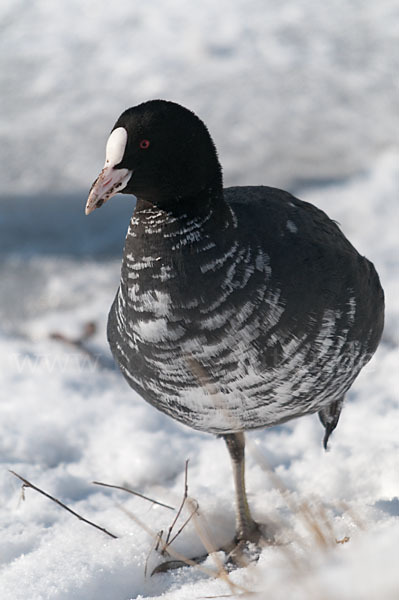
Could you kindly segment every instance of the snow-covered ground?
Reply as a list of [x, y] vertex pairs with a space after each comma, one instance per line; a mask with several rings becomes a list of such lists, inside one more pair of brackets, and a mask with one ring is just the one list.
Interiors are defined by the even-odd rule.
[[[205, 1], [189, 5], [181, 0], [135, 2], [7, 0], [1, 3], [0, 70], [1, 101], [0, 326], [1, 397], [0, 406], [0, 598], [6, 600], [126, 600], [136, 598], [179, 600], [257, 592], [257, 597], [290, 600], [393, 600], [399, 597], [397, 550], [399, 541], [398, 268], [398, 232], [396, 129], [393, 86], [399, 11], [394, 0], [332, 0], [327, 4], [311, 0]], [[278, 544], [264, 548], [258, 563], [231, 573], [230, 584], [193, 567], [150, 577], [148, 573], [160, 560], [150, 534], [169, 528], [175, 513], [119, 491], [94, 486], [92, 480], [126, 486], [177, 508], [183, 495], [185, 459], [189, 459], [188, 494], [200, 503], [200, 528], [208, 528], [215, 548], [230, 538], [234, 530], [233, 488], [228, 455], [222, 441], [178, 425], [139, 399], [113, 367], [105, 339], [106, 316], [118, 283], [120, 256], [132, 202], [120, 195], [88, 219], [83, 214], [87, 190], [103, 162], [104, 142], [113, 123], [122, 109], [153, 96], [176, 100], [195, 110], [207, 123], [219, 148], [227, 184], [263, 183], [288, 188], [334, 217], [355, 246], [375, 263], [387, 295], [386, 329], [379, 351], [355, 382], [327, 454], [321, 449], [322, 427], [315, 415], [270, 430], [248, 434], [247, 481], [254, 517], [270, 525]], [[116, 540], [78, 520], [36, 491], [27, 488], [22, 501], [20, 482], [7, 469], [11, 469], [117, 536]], [[97, 323], [97, 332], [87, 343], [95, 361], [75, 348], [48, 337], [54, 332], [77, 338], [88, 320]], [[189, 557], [201, 552], [202, 544], [193, 522], [177, 538], [175, 548]], [[210, 557], [203, 567], [214, 572], [218, 565]]]

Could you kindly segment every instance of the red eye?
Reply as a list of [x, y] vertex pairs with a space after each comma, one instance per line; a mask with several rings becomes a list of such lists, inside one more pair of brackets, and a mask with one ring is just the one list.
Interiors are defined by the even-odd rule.
[[150, 141], [146, 139], [144, 139], [140, 141], [139, 147], [142, 149], [148, 149], [150, 145]]

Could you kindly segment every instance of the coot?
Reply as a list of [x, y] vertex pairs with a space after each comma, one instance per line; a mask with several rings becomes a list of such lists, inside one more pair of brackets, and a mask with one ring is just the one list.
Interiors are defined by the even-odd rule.
[[269, 427], [303, 415], [318, 412], [325, 429], [324, 445], [337, 423], [346, 392], [376, 350], [383, 329], [384, 296], [373, 264], [357, 252], [338, 227], [324, 212], [282, 190], [263, 186], [223, 188], [222, 173], [215, 146], [204, 123], [188, 109], [170, 101], [152, 100], [125, 111], [117, 121], [107, 142], [105, 166], [92, 187], [86, 207], [86, 215], [119, 192], [136, 196], [137, 202], [131, 219], [124, 248], [120, 284], [108, 319], [108, 337], [113, 355], [130, 386], [155, 407], [192, 428], [224, 437], [232, 459], [236, 496], [236, 543], [259, 540], [259, 529], [249, 511], [244, 482], [244, 430]]

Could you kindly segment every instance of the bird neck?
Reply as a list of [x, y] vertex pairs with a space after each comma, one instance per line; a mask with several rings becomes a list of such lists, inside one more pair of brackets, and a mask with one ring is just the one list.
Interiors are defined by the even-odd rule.
[[[194, 194], [179, 195], [177, 194], [169, 194], [165, 196], [145, 197], [138, 195], [136, 206], [133, 217], [137, 220], [146, 221], [149, 214], [151, 220], [156, 212], [158, 219], [163, 220], [168, 229], [179, 229], [186, 221], [201, 221], [207, 218], [211, 213], [213, 223], [216, 227], [227, 219], [231, 219], [231, 211], [224, 198], [221, 174], [214, 178], [214, 179], [200, 190]], [[164, 229], [162, 233], [167, 233]]]
[[177, 257], [201, 253], [206, 248], [219, 248], [220, 252], [224, 252], [224, 246], [229, 245], [236, 234], [236, 218], [234, 213], [223, 197], [223, 190], [209, 187], [193, 198], [189, 197], [178, 199], [169, 205], [167, 209], [152, 202], [139, 198], [129, 226], [125, 247], [125, 254], [133, 254], [138, 260], [141, 255], [150, 256], [160, 255]]
[[221, 173], [220, 169], [210, 182], [194, 193], [190, 190], [186, 190], [186, 193], [170, 190], [165, 185], [162, 189], [150, 190], [143, 194], [137, 193], [136, 213], [151, 210], [159, 210], [172, 215], [178, 219], [186, 216], [190, 218], [200, 218], [213, 209], [219, 210], [224, 208], [225, 203], [223, 192], [223, 185]]

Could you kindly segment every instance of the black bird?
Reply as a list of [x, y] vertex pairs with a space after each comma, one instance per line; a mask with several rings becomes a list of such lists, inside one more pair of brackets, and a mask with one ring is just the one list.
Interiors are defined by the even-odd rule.
[[236, 545], [260, 539], [259, 527], [249, 512], [244, 479], [244, 431], [272, 426], [303, 415], [318, 412], [325, 429], [324, 446], [337, 424], [345, 394], [377, 348], [383, 330], [384, 298], [375, 267], [353, 247], [338, 227], [324, 212], [282, 190], [261, 186], [223, 188], [222, 173], [215, 146], [204, 123], [191, 111], [170, 101], [152, 100], [125, 111], [117, 121], [107, 142], [105, 166], [91, 189], [86, 208], [87, 215], [118, 192], [135, 195], [137, 201], [125, 241], [120, 284], [108, 318], [108, 338], [114, 357], [130, 386], [153, 406], [192, 428], [224, 437], [232, 460], [236, 497]]

